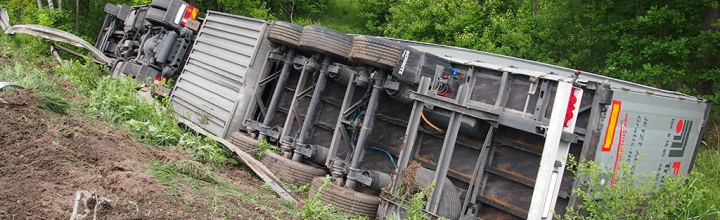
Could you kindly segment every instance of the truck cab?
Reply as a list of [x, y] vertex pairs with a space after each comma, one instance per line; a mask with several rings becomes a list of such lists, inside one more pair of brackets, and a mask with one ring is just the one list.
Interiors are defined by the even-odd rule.
[[112, 60], [110, 71], [113, 77], [128, 74], [141, 81], [149, 81], [176, 78], [184, 65], [187, 53], [191, 48], [194, 39], [197, 35], [198, 27], [200, 21], [196, 20], [199, 10], [193, 6], [179, 0], [154, 0], [150, 5], [130, 6], [124, 4], [116, 5], [108, 3], [105, 7], [107, 14], [101, 30], [95, 42], [95, 47]]

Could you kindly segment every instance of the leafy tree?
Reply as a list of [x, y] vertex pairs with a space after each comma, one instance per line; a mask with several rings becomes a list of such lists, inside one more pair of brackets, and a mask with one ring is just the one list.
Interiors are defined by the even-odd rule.
[[382, 35], [385, 28], [387, 24], [390, 13], [389, 9], [396, 4], [399, 0], [367, 0], [362, 4], [360, 5], [361, 17], [366, 20], [365, 27], [374, 35]]
[[310, 19], [318, 19], [326, 9], [328, 4], [327, 0], [323, 1], [311, 0], [265, 0], [267, 6], [271, 13], [275, 14], [279, 19], [288, 21], [293, 22], [296, 18], [300, 17]]

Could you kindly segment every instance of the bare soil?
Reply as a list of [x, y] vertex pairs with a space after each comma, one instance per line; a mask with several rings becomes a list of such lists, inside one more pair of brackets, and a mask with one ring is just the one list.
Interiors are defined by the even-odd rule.
[[[163, 185], [151, 175], [148, 164], [155, 162], [188, 159], [184, 150], [150, 147], [138, 144], [129, 132], [95, 122], [57, 114], [35, 107], [43, 98], [29, 90], [20, 90], [0, 94], [0, 219], [69, 219], [73, 211], [75, 194], [79, 190], [94, 192], [111, 200], [110, 206], [101, 206], [97, 212], [98, 219], [212, 219], [223, 217], [238, 219], [283, 217], [272, 211], [280, 208], [280, 204], [260, 208], [257, 202], [246, 201], [241, 198], [224, 195], [220, 198], [215, 198], [196, 189], [210, 184], [201, 182], [200, 186], [189, 184], [180, 184], [176, 186]], [[259, 200], [278, 200], [271, 191], [261, 187], [262, 183], [250, 174], [236, 167], [228, 167], [217, 171], [219, 178], [249, 195], [254, 195]], [[219, 207], [243, 207], [226, 211]]]

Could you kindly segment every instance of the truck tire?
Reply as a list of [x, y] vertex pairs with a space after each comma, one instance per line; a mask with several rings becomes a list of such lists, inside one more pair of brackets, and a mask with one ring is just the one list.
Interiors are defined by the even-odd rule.
[[[443, 186], [443, 190], [439, 202], [439, 206], [436, 214], [439, 216], [444, 217], [451, 220], [459, 219], [462, 206], [457, 190], [450, 180], [446, 176]], [[434, 178], [435, 172], [431, 170], [421, 167], [417, 168], [415, 177], [418, 187], [424, 188], [428, 186], [430, 182], [432, 182]]]
[[149, 8], [146, 14], [145, 19], [149, 22], [167, 27], [171, 28], [174, 30], [178, 30], [180, 29], [179, 25], [171, 23], [168, 22], [164, 20], [166, 13], [166, 12], [160, 9], [156, 8]]
[[168, 10], [166, 9], [170, 6], [171, 0], [152, 0], [150, 4], [150, 6], [156, 8], [164, 10]]
[[233, 132], [228, 140], [235, 145], [240, 149], [247, 153], [252, 154], [259, 150], [260, 148], [258, 144], [258, 140], [254, 139], [251, 138], [238, 132]]
[[298, 25], [283, 21], [273, 21], [271, 25], [268, 30], [268, 34], [267, 38], [270, 42], [292, 46], [297, 47], [299, 43], [303, 29], [303, 27]]
[[302, 186], [310, 183], [314, 177], [324, 176], [328, 172], [324, 169], [293, 161], [273, 152], [268, 151], [263, 153], [261, 161], [266, 167], [282, 181], [293, 184], [297, 186]]
[[299, 43], [299, 47], [302, 49], [342, 58], [348, 58], [349, 53], [352, 42], [352, 37], [335, 30], [323, 27], [315, 26], [306, 26], [303, 30]]
[[120, 13], [121, 7], [117, 5], [110, 3], [106, 3], [104, 10], [107, 14], [112, 15], [116, 17], [118, 17], [119, 13]]
[[[321, 202], [325, 204], [331, 204], [337, 211], [351, 215], [357, 215], [371, 217], [375, 217], [381, 200], [379, 196], [370, 195], [330, 183], [326, 188], [319, 192]], [[323, 177], [317, 177], [313, 179], [309, 190], [308, 197], [310, 199], [315, 197], [320, 187], [324, 183]]]
[[354, 37], [350, 51], [349, 57], [351, 61], [355, 63], [369, 65], [385, 69], [393, 69], [401, 57], [403, 51], [404, 45], [392, 41], [368, 36], [360, 35]]

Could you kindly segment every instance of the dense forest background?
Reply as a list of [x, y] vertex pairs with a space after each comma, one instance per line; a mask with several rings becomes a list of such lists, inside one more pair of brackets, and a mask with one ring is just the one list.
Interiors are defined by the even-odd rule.
[[[718, 33], [720, 8], [717, 0], [627, 0], [623, 1], [603, 0], [349, 0], [185, 0], [203, 10], [213, 10], [270, 20], [284, 20], [304, 25], [313, 24], [329, 27], [348, 33], [376, 35], [450, 45], [518, 57], [600, 74], [666, 89], [674, 90], [718, 101], [718, 94], [720, 67], [718, 45], [720, 38]], [[147, 3], [151, 0], [0, 0], [0, 4], [10, 12], [12, 23], [37, 23], [61, 28], [79, 35], [92, 42], [98, 32], [104, 17], [103, 6], [108, 2], [132, 5]]]

